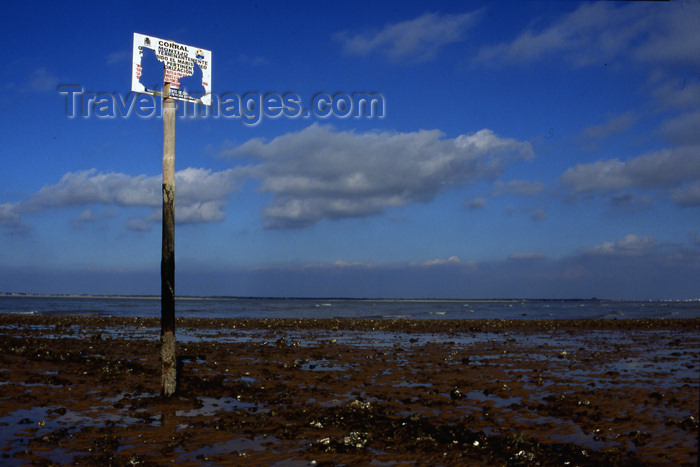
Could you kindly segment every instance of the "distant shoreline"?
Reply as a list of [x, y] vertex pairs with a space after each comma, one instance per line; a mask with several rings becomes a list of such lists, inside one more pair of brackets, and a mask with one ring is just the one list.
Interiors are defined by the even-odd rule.
[[[320, 301], [371, 301], [386, 302], [427, 303], [432, 302], [459, 303], [463, 302], [482, 303], [551, 302], [689, 302], [700, 302], [700, 298], [676, 299], [607, 299], [594, 297], [590, 298], [372, 298], [364, 297], [360, 298], [348, 297], [282, 297], [272, 296], [268, 297], [260, 296], [184, 296], [175, 296], [176, 300], [297, 300]], [[65, 294], [6, 292], [0, 292], [0, 297], [26, 298], [58, 298], [89, 299], [140, 299], [149, 300], [161, 299], [160, 295], [126, 295], [122, 294], [112, 295], [88, 294]]]
[[104, 295], [82, 294], [52, 294], [30, 293], [6, 292], [0, 292], [0, 297], [17, 297], [40, 298], [100, 298], [123, 299], [155, 299], [160, 298], [160, 296], [150, 295]]

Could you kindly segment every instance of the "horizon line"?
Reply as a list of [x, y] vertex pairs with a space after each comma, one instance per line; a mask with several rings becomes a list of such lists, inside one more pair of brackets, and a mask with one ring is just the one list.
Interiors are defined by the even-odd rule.
[[[359, 297], [325, 296], [318, 297], [308, 296], [265, 296], [211, 295], [184, 295], [175, 297], [176, 300], [205, 300], [210, 299], [231, 300], [324, 300], [339, 301], [343, 300], [350, 301], [380, 301], [433, 302], [437, 301], [450, 302], [515, 302], [538, 301], [574, 301], [623, 302], [627, 301], [636, 302], [677, 302], [700, 301], [700, 297], [696, 298], [676, 299], [611, 299], [594, 297], [586, 298], [519, 298], [515, 297], [503, 298], [433, 298], [429, 297], [409, 298], [383, 297]], [[152, 299], [160, 299], [161, 295], [127, 294], [50, 293], [16, 292], [0, 292], [0, 297], [86, 298], [105, 298]]]

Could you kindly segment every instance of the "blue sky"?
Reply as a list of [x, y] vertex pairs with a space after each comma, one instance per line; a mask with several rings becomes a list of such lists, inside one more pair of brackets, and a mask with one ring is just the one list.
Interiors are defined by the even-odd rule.
[[696, 2], [480, 2], [203, 2], [191, 4], [123, 2], [63, 2], [60, 7], [15, 3], [4, 7], [0, 31], [7, 52], [2, 70], [2, 171], [0, 175], [0, 292], [159, 294], [162, 121], [156, 116], [67, 116], [71, 103], [58, 87], [73, 86], [86, 92], [130, 99], [133, 32], [212, 50], [212, 89], [215, 96], [297, 96], [300, 109], [310, 110], [314, 97], [375, 93], [383, 99], [382, 115], [349, 116], [304, 112], [259, 117], [253, 124], [233, 115], [177, 118], [176, 128], [176, 295], [197, 295], [483, 298], [502, 297], [662, 299], [698, 298], [700, 265], [700, 4]]

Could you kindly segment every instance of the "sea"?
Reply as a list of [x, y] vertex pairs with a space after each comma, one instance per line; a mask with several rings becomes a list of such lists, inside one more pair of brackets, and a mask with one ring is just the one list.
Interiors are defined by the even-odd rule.
[[[535, 300], [531, 299], [495, 300], [421, 300], [353, 299], [279, 298], [196, 297], [176, 298], [175, 307], [175, 317], [204, 318], [323, 318], [388, 319], [498, 319], [517, 320], [550, 319], [661, 319], [700, 318], [700, 300], [662, 301], [570, 300]], [[44, 296], [15, 294], [11, 295], [0, 295], [0, 313], [11, 314], [68, 315], [111, 317], [160, 317], [160, 297], [99, 296]]]

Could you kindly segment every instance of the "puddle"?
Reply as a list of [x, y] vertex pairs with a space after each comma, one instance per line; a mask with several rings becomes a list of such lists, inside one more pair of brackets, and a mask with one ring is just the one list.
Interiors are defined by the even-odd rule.
[[178, 410], [175, 413], [177, 417], [210, 417], [221, 411], [229, 412], [240, 409], [247, 410], [256, 409], [260, 412], [266, 412], [270, 409], [261, 409], [257, 403], [239, 401], [235, 398], [224, 398], [198, 397], [197, 400], [203, 405], [198, 408]]
[[[74, 412], [59, 406], [47, 406], [28, 409], [20, 409], [0, 418], [0, 446], [4, 446], [2, 464], [3, 466], [26, 465], [26, 462], [8, 458], [4, 455], [12, 457], [26, 449], [30, 440], [49, 437], [56, 432], [66, 432], [78, 430], [90, 427], [103, 426], [108, 422], [120, 423], [125, 425], [136, 423], [138, 419], [119, 414], [100, 411], [99, 408], [86, 412]], [[54, 449], [48, 453], [53, 462], [63, 463], [71, 461], [74, 455], [81, 454], [74, 452], [67, 452], [60, 449]]]
[[310, 361], [302, 364], [301, 369], [309, 371], [317, 372], [332, 371], [348, 371], [352, 369], [352, 367], [348, 365], [342, 365], [336, 364], [328, 360], [319, 360], [315, 361]]

